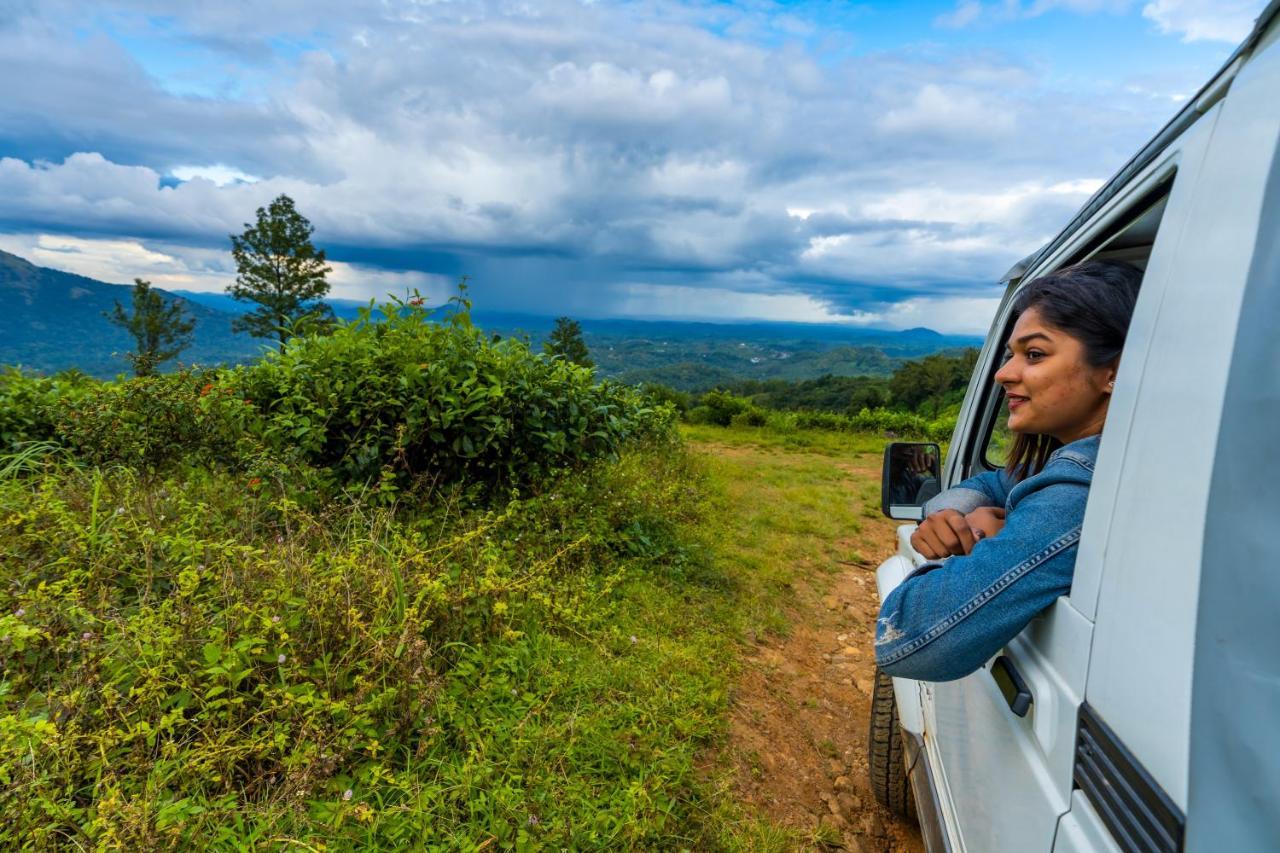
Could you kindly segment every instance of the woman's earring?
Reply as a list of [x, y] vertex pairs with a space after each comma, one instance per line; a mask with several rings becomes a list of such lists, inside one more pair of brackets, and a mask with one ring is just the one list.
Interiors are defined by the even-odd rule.
[[1116, 381], [1112, 380], [1108, 382], [1107, 387], [1109, 391], [1113, 391], [1114, 390], [1115, 382]]

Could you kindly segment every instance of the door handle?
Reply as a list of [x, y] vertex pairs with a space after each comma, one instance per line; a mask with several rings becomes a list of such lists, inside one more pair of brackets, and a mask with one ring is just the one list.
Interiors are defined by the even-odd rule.
[[991, 669], [991, 673], [1012, 712], [1019, 717], [1025, 717], [1034, 701], [1029, 688], [1018, 672], [1010, 659], [1004, 655], [1000, 655], [995, 661]]

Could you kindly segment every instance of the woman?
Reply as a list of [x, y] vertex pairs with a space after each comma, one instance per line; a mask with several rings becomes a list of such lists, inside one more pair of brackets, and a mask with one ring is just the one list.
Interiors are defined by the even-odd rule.
[[877, 665], [890, 675], [930, 681], [954, 680], [976, 670], [1070, 587], [1087, 495], [1124, 340], [1140, 284], [1141, 271], [1125, 262], [1085, 262], [1030, 282], [1014, 299], [1015, 322], [996, 381], [1005, 389], [1010, 428], [1017, 436], [1006, 469], [974, 476], [926, 503], [925, 518], [911, 538], [914, 548], [932, 561], [916, 570], [883, 600], [875, 642]]

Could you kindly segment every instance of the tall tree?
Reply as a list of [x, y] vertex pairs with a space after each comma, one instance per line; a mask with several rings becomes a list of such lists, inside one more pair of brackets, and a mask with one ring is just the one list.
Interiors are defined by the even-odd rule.
[[137, 376], [153, 375], [162, 363], [174, 358], [190, 345], [195, 322], [188, 313], [182, 301], [174, 299], [166, 302], [159, 291], [153, 290], [150, 282], [136, 278], [132, 292], [132, 312], [127, 312], [117, 299], [113, 311], [103, 313], [107, 319], [129, 332], [135, 340], [135, 351], [127, 354]]
[[555, 326], [544, 343], [544, 352], [553, 356], [558, 355], [575, 364], [590, 368], [594, 366], [579, 323], [568, 317], [560, 317], [555, 321]]
[[332, 270], [326, 264], [324, 251], [316, 249], [311, 240], [314, 229], [309, 220], [297, 211], [293, 200], [283, 193], [266, 208], [258, 208], [256, 225], [248, 225], [241, 235], [231, 235], [232, 251], [238, 270], [237, 281], [226, 289], [235, 299], [257, 303], [258, 309], [233, 320], [234, 331], [246, 331], [256, 337], [277, 339], [282, 350], [289, 336], [308, 324], [326, 324], [332, 320], [332, 310], [320, 300], [330, 290], [325, 276]]

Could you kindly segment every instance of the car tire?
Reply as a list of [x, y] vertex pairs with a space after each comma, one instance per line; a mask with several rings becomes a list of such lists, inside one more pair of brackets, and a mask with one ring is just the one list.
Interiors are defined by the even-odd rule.
[[876, 799], [897, 817], [913, 823], [917, 821], [915, 804], [905, 761], [904, 745], [894, 693], [892, 678], [877, 668], [872, 692], [868, 752], [870, 785]]

